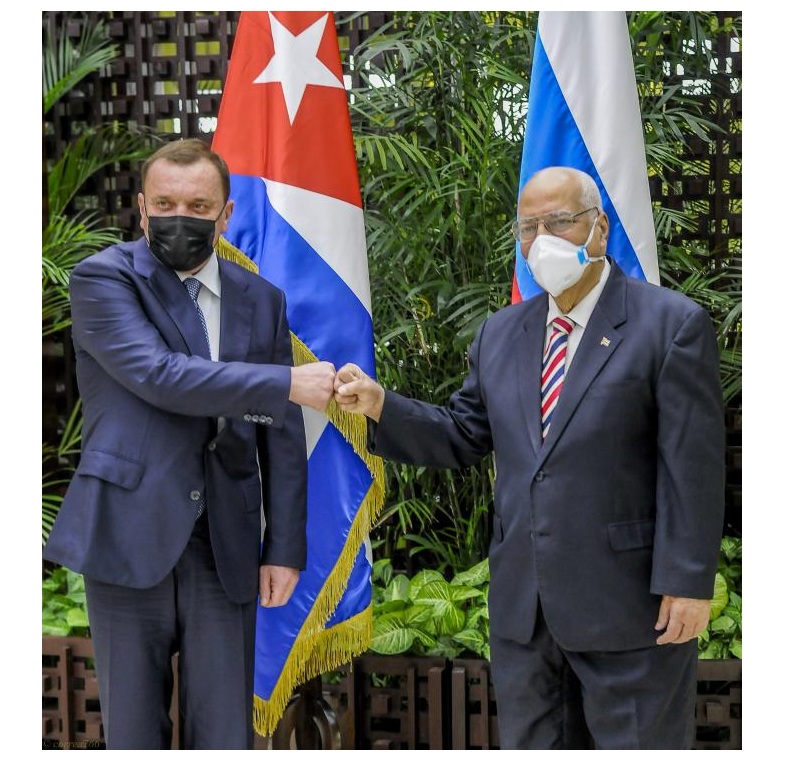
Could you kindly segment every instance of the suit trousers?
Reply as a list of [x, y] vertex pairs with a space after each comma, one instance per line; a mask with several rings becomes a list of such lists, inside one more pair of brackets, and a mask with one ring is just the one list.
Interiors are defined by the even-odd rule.
[[178, 664], [180, 747], [187, 749], [251, 749], [253, 745], [253, 695], [256, 600], [239, 606], [228, 599], [218, 578], [209, 539], [206, 514], [199, 519], [186, 548], [172, 572], [154, 588], [136, 589], [85, 579], [90, 626], [94, 646], [104, 732], [107, 749], [170, 749], [172, 729], [169, 713], [173, 687], [172, 654], [179, 652]]
[[549, 631], [539, 605], [536, 626], [530, 643], [524, 644], [491, 635], [491, 671], [495, 690], [500, 741], [503, 749], [689, 749], [693, 746], [696, 703], [697, 640], [678, 645], [655, 646], [638, 650], [607, 652], [574, 652], [561, 649]]

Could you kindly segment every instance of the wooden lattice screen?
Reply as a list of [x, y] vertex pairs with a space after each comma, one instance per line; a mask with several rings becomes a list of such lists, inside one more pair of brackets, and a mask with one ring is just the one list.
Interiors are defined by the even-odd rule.
[[[190, 12], [120, 11], [97, 13], [108, 20], [110, 36], [119, 46], [121, 55], [102, 72], [85, 80], [54, 107], [44, 125], [44, 158], [59, 156], [64, 145], [76, 136], [83, 125], [109, 120], [128, 122], [183, 137], [209, 136], [213, 132], [239, 12]], [[697, 230], [672, 237], [672, 244], [692, 243], [714, 259], [718, 268], [731, 257], [741, 257], [741, 50], [730, 34], [719, 34], [712, 42], [719, 66], [708, 81], [690, 82], [680, 76], [679, 82], [704, 104], [703, 114], [723, 128], [724, 133], [711, 144], [690, 137], [686, 144], [693, 158], [685, 175], [651, 179], [652, 200], [698, 216]], [[138, 230], [136, 194], [139, 190], [137, 168], [123, 165], [97, 178], [77, 200], [77, 205], [106, 211], [110, 221], [136, 238]], [[43, 349], [44, 431], [52, 431], [72, 406], [76, 392], [71, 381], [70, 346], [49, 342]], [[727, 407], [727, 530], [741, 534], [741, 430], [740, 397]], [[351, 12], [336, 12], [343, 56], [385, 20], [390, 11], [377, 11], [349, 19]], [[62, 23], [70, 17], [64, 12], [44, 11], [43, 26]], [[79, 36], [80, 22], [71, 20], [69, 34]], [[740, 12], [719, 12], [719, 17], [740, 17]], [[670, 82], [678, 82], [678, 72], [672, 71]]]

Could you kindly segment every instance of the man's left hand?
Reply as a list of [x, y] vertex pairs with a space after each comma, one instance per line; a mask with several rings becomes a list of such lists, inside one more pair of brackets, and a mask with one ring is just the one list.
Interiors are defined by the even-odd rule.
[[656, 641], [659, 645], [684, 643], [698, 636], [708, 625], [710, 612], [711, 600], [668, 596], [664, 595], [661, 602], [658, 619], [655, 626], [656, 630], [660, 631], [665, 630]]
[[271, 565], [262, 565], [260, 569], [260, 604], [264, 607], [278, 607], [287, 603], [291, 596], [299, 580], [299, 573], [298, 569], [287, 567]]

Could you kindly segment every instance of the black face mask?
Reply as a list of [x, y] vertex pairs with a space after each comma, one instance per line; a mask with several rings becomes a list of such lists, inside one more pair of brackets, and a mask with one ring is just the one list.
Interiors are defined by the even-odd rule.
[[156, 258], [168, 267], [178, 271], [191, 271], [207, 260], [213, 252], [213, 241], [215, 234], [215, 220], [184, 216], [148, 216], [148, 240], [150, 249]]

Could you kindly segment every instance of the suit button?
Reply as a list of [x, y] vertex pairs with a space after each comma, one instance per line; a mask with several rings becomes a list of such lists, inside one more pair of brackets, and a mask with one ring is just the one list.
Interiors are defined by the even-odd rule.
[[537, 482], [541, 482], [546, 476], [547, 475], [543, 472], [545, 471], [540, 471], [534, 476], [534, 480]]
[[266, 416], [263, 416], [263, 422], [267, 425], [271, 425], [273, 424], [273, 420], [272, 416], [268, 415], [264, 415]]
[[251, 422], [252, 420], [252, 415], [248, 413], [244, 414], [243, 418], [245, 422]]
[[212, 452], [213, 451], [215, 451], [216, 447], [216, 443], [214, 442], [210, 442], [208, 446], [208, 450]]
[[199, 501], [201, 498], [201, 492], [197, 490], [192, 490], [190, 493], [190, 499], [193, 501]]

